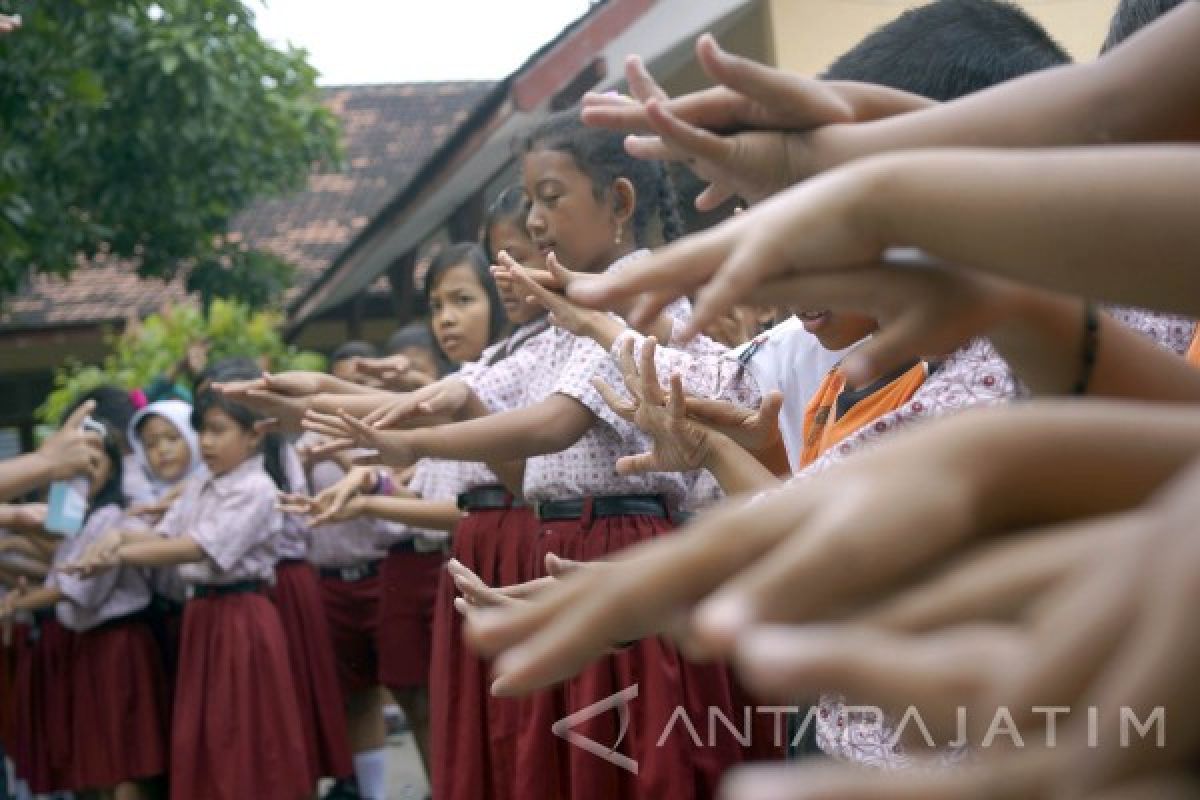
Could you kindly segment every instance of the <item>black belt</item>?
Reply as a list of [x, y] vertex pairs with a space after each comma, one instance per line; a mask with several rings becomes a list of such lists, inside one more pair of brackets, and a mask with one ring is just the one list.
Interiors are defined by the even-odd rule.
[[449, 539], [442, 541], [431, 542], [427, 547], [418, 547], [415, 537], [398, 542], [389, 547], [388, 554], [411, 553], [426, 555], [437, 553], [445, 553], [449, 552]]
[[125, 615], [110, 619], [90, 629], [89, 632], [96, 631], [103, 631], [129, 624], [137, 623], [150, 624], [152, 617], [151, 608], [148, 606]]
[[261, 580], [246, 580], [223, 584], [198, 584], [191, 587], [191, 597], [197, 599], [211, 597], [218, 597], [239, 594], [261, 593], [265, 588], [265, 582]]
[[[591, 517], [596, 518], [627, 516], [647, 516], [665, 519], [670, 517], [665, 499], [660, 495], [623, 495], [591, 498]], [[575, 499], [538, 503], [536, 507], [537, 517], [543, 521], [572, 520], [584, 518], [587, 508], [588, 498]]]
[[523, 507], [522, 503], [516, 499], [505, 489], [499, 486], [485, 486], [472, 489], [457, 496], [457, 506], [461, 511], [505, 510]]
[[696, 512], [692, 511], [686, 511], [680, 510], [674, 515], [673, 522], [678, 526], [682, 526], [687, 524], [696, 517]]
[[321, 567], [319, 571], [320, 577], [324, 579], [336, 580], [348, 583], [356, 582], [379, 576], [379, 561], [372, 561], [364, 564], [347, 567]]
[[157, 593], [152, 596], [149, 608], [150, 612], [160, 615], [171, 615], [180, 613], [183, 606], [173, 599]]

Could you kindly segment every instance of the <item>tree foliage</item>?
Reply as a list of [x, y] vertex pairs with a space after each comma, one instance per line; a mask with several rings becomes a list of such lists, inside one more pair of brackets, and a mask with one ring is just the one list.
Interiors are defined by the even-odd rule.
[[176, 305], [152, 316], [110, 340], [109, 354], [101, 365], [86, 365], [72, 360], [56, 372], [54, 390], [38, 410], [39, 419], [50, 424], [56, 424], [72, 400], [84, 392], [102, 385], [110, 385], [128, 389], [142, 388], [182, 359], [189, 344], [203, 340], [209, 343], [209, 362], [238, 355], [264, 359], [272, 370], [321, 370], [325, 366], [323, 356], [286, 345], [279, 334], [281, 319], [277, 313], [252, 310], [244, 304], [217, 299], [213, 301], [206, 316], [193, 304]]
[[300, 49], [277, 50], [262, 40], [254, 27], [253, 14], [241, 0], [10, 0], [5, 10], [23, 15], [23, 29], [0, 39], [0, 296], [17, 288], [32, 269], [68, 274], [80, 260], [105, 250], [134, 263], [143, 275], [172, 276], [180, 269], [190, 270], [188, 286], [207, 297], [236, 296], [261, 306], [290, 281], [290, 268], [278, 259], [227, 242], [223, 235], [232, 217], [257, 199], [301, 187], [313, 164], [338, 159], [336, 118], [321, 105], [315, 72]]

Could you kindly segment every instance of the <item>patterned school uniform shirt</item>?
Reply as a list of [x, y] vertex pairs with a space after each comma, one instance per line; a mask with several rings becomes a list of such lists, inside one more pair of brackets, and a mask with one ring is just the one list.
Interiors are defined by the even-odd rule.
[[169, 537], [186, 535], [193, 538], [207, 556], [202, 562], [180, 566], [177, 571], [184, 582], [190, 584], [226, 584], [249, 580], [272, 580], [277, 559], [277, 544], [284, 522], [276, 504], [277, 487], [263, 468], [263, 456], [256, 455], [222, 476], [203, 475], [189, 481], [180, 497], [157, 526], [158, 532]]

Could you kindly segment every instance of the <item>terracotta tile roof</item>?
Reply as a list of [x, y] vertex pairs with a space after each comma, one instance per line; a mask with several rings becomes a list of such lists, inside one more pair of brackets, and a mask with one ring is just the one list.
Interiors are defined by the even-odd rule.
[[[420, 166], [467, 116], [493, 84], [486, 82], [433, 82], [325, 88], [326, 103], [342, 120], [343, 160], [339, 173], [314, 173], [305, 190], [283, 198], [262, 201], [236, 217], [231, 226], [231, 237], [279, 255], [297, 267], [295, 285], [285, 293], [285, 303], [316, 280], [351, 240], [415, 173]], [[28, 289], [9, 298], [0, 309], [0, 330], [106, 322], [151, 313], [164, 304], [185, 298], [181, 283], [137, 278], [129, 267], [101, 261], [78, 269], [69, 281], [40, 275], [33, 278]]]

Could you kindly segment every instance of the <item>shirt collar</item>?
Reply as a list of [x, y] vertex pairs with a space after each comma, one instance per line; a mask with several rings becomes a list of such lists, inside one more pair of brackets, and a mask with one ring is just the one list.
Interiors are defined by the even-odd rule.
[[233, 469], [219, 476], [209, 474], [206, 483], [218, 495], [225, 495], [235, 488], [244, 477], [256, 471], [264, 470], [264, 458], [262, 454], [256, 454]]

